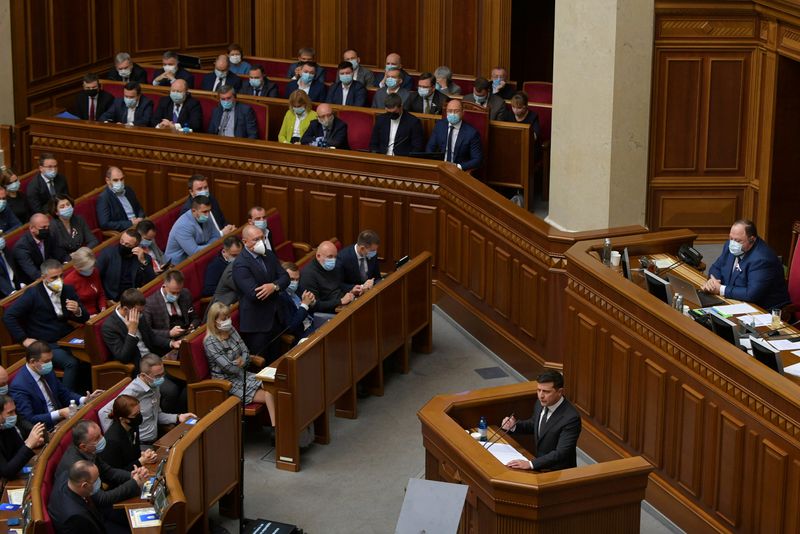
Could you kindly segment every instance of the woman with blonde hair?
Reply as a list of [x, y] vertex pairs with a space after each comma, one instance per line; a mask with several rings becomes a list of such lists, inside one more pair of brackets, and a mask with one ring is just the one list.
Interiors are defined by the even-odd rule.
[[[253, 373], [246, 371], [250, 359], [249, 350], [238, 332], [233, 328], [230, 308], [222, 302], [217, 302], [210, 306], [207, 318], [207, 333], [203, 343], [212, 378], [228, 380], [231, 384], [230, 394], [244, 399], [246, 404], [255, 403], [265, 404], [270, 414], [270, 418], [274, 425], [274, 400], [271, 394], [261, 388], [260, 382]], [[246, 377], [243, 391], [242, 376], [244, 371]]]
[[92, 250], [87, 247], [82, 247], [71, 254], [74, 268], [64, 276], [64, 283], [74, 287], [80, 300], [92, 317], [107, 307], [107, 302], [99, 272], [96, 266], [96, 259]]
[[312, 110], [312, 104], [308, 94], [299, 89], [289, 95], [289, 108], [285, 114], [278, 138], [280, 143], [286, 143], [299, 144], [302, 137], [309, 126], [311, 121], [317, 118], [316, 112]]

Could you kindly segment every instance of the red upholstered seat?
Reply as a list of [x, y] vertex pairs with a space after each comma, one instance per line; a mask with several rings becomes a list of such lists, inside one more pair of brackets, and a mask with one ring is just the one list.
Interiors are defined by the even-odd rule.
[[546, 82], [529, 81], [524, 83], [523, 84], [523, 90], [528, 96], [530, 102], [552, 104], [552, 83]]
[[[76, 200], [74, 208], [74, 213], [81, 216], [86, 222], [89, 228], [93, 230], [99, 228], [99, 224], [97, 220], [96, 203], [99, 195], [104, 189], [99, 188], [83, 196]], [[102, 231], [99, 238], [102, 242]]]
[[286, 89], [290, 81], [289, 79], [284, 77], [285, 75], [285, 70], [284, 73], [279, 76], [281, 77], [274, 78], [270, 76], [269, 79], [276, 84], [278, 90], [278, 94], [279, 98], [285, 98], [289, 95], [286, 95]]
[[203, 132], [207, 132], [213, 111], [218, 105], [218, 101], [215, 97], [203, 95], [198, 95], [193, 92], [193, 96], [200, 102], [203, 116]]
[[161, 250], [165, 250], [170, 231], [175, 222], [180, 215], [181, 204], [176, 205], [176, 206], [159, 216], [151, 218], [151, 220], [156, 227], [157, 232], [156, 241]]
[[338, 112], [338, 117], [348, 125], [348, 142], [352, 150], [365, 150], [369, 149], [371, 134], [374, 124], [374, 114], [353, 110], [343, 109]]
[[104, 83], [102, 87], [105, 91], [109, 93], [115, 98], [123, 98], [123, 90], [124, 84], [118, 83]]
[[295, 61], [270, 58], [249, 58], [248, 61], [251, 65], [259, 64], [263, 66], [265, 74], [273, 81], [272, 78], [285, 78], [290, 65]]
[[[795, 245], [792, 256], [788, 274], [788, 288], [791, 304], [800, 310], [800, 247], [796, 246]], [[800, 311], [795, 311], [792, 320], [793, 322], [800, 319]]]
[[255, 113], [258, 131], [258, 139], [267, 140], [268, 124], [268, 107], [264, 104], [248, 101], [247, 104], [252, 108]]
[[267, 214], [267, 223], [275, 253], [281, 261], [295, 261], [294, 251], [291, 242], [287, 240], [283, 227], [280, 215], [276, 210], [270, 209]]
[[549, 141], [551, 137], [552, 106], [548, 104], [529, 103], [528, 107], [530, 111], [534, 111], [538, 114], [539, 118], [541, 134], [540, 142], [544, 143], [545, 141]]

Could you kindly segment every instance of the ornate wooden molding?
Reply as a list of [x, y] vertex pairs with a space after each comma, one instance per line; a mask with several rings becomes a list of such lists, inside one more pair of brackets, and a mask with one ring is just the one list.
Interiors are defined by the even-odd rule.
[[591, 304], [621, 323], [627, 331], [640, 337], [659, 349], [661, 353], [686, 367], [698, 375], [698, 380], [704, 381], [715, 388], [719, 394], [732, 400], [778, 428], [794, 439], [800, 439], [800, 423], [770, 405], [727, 377], [685, 351], [671, 340], [664, 337], [617, 305], [571, 276], [567, 277], [567, 290], [571, 291]]
[[800, 29], [794, 27], [784, 26], [780, 26], [778, 41], [778, 46], [781, 48], [790, 50], [794, 52], [800, 52]]
[[712, 19], [708, 18], [699, 19], [673, 18], [660, 18], [658, 22], [658, 37], [665, 38], [699, 37], [704, 38], [754, 38], [756, 35], [755, 20], [747, 20]]

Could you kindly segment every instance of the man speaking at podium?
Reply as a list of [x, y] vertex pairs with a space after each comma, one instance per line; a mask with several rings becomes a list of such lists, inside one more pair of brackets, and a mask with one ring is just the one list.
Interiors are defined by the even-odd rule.
[[564, 378], [560, 372], [549, 369], [537, 377], [537, 391], [538, 397], [531, 419], [518, 421], [512, 416], [504, 418], [502, 428], [511, 433], [533, 433], [535, 440], [534, 460], [521, 459], [513, 460], [506, 464], [510, 468], [539, 471], [551, 471], [577, 467], [576, 452], [577, 441], [581, 431], [581, 419], [574, 407], [563, 395]]

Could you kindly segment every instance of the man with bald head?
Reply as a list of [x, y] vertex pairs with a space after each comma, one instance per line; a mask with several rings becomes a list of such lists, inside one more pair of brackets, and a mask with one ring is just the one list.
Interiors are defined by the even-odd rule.
[[[103, 192], [99, 194], [96, 204], [96, 210], [98, 223], [101, 229], [104, 230], [120, 232], [138, 224], [144, 218], [145, 214], [132, 188], [126, 187], [124, 172], [119, 168], [111, 165], [106, 172], [105, 177], [106, 187]], [[184, 83], [182, 79], [174, 83]]]
[[337, 265], [337, 255], [338, 251], [335, 245], [329, 241], [322, 241], [317, 248], [315, 260], [309, 263], [303, 270], [301, 274], [301, 285], [315, 296], [316, 302], [314, 307], [315, 315], [335, 313], [337, 307], [349, 304], [362, 289], [360, 285], [356, 285], [349, 292], [343, 288], [343, 278], [341, 266]]
[[239, 295], [239, 331], [251, 354], [261, 355], [270, 363], [279, 356], [273, 342], [280, 336], [281, 328], [277, 318], [278, 308], [278, 293], [286, 289], [290, 281], [288, 275], [273, 252], [266, 247], [265, 235], [263, 230], [252, 224], [246, 224], [242, 232], [244, 248], [233, 263], [232, 276]]
[[169, 94], [160, 98], [157, 108], [154, 112], [150, 124], [156, 128], [170, 128], [187, 127], [196, 132], [202, 132], [202, 109], [199, 101], [193, 98], [188, 91], [188, 86], [185, 80], [179, 79], [172, 83]]
[[316, 110], [317, 118], [311, 121], [308, 128], [301, 138], [301, 144], [321, 147], [326, 148], [349, 149], [347, 124], [336, 116], [330, 104], [325, 103], [318, 105]]
[[228, 85], [232, 87], [237, 94], [241, 88], [242, 81], [239, 75], [229, 72], [229, 57], [225, 54], [220, 54], [216, 60], [214, 66], [214, 71], [205, 75], [201, 81], [201, 90], [217, 92], [223, 85]]
[[[386, 58], [385, 73], [392, 71], [399, 71], [400, 75], [400, 86], [406, 90], [410, 90], [412, 86], [412, 78], [410, 74], [403, 69], [402, 59], [400, 55], [396, 53], [389, 53]], [[378, 87], [385, 87], [385, 78], [379, 82]]]
[[29, 231], [13, 246], [12, 255], [19, 281], [24, 284], [29, 284], [40, 277], [40, 267], [46, 259], [55, 259], [61, 262], [69, 261], [70, 257], [59, 245], [49, 232], [50, 222], [49, 216], [41, 213], [36, 213], [30, 217], [29, 226]]

